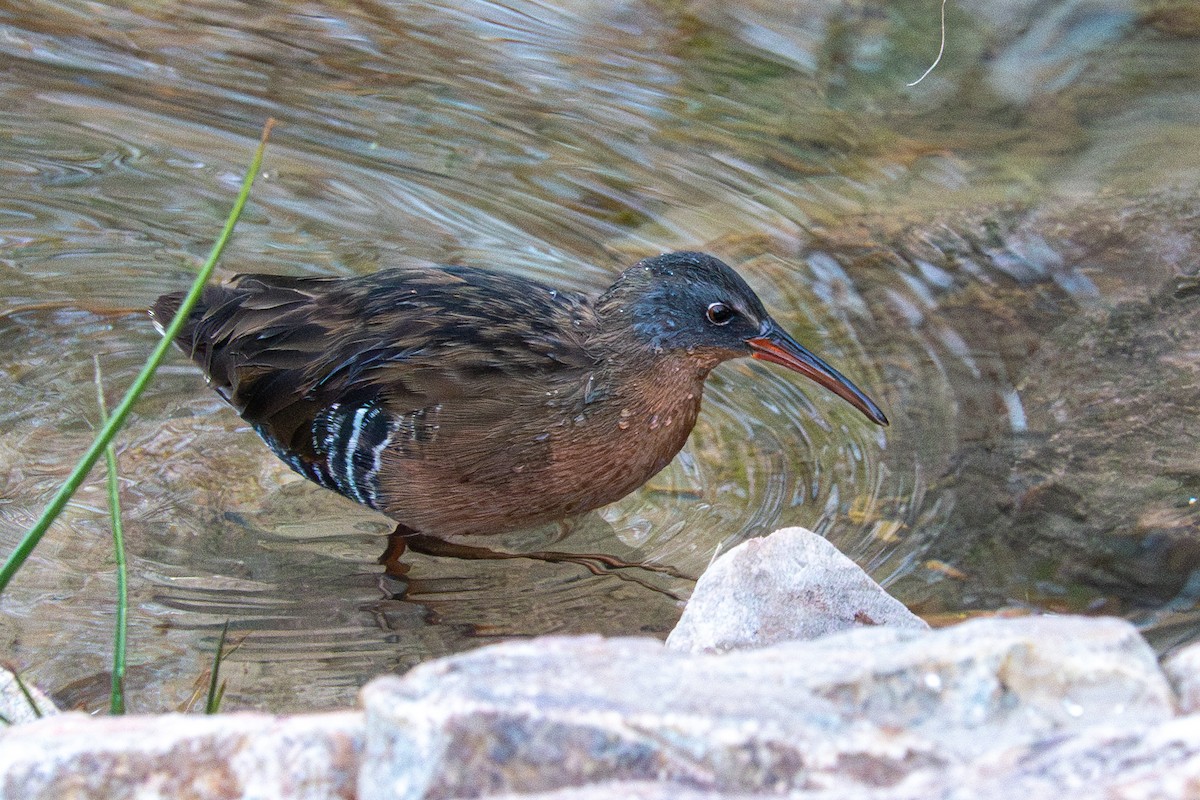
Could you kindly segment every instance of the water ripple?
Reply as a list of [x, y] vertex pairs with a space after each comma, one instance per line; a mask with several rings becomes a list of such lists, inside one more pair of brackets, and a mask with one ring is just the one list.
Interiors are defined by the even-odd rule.
[[[1154, 186], [1195, 174], [1195, 81], [1184, 53], [1160, 35], [1104, 79], [1153, 85], [1152, 96], [1079, 72], [1096, 43], [1125, 36], [1128, 19], [1067, 12], [1079, 4], [1064, 0], [1046, 27], [1007, 25], [1000, 5], [970, 20], [960, 64], [946, 63], [922, 90], [903, 93], [893, 78], [927, 57], [908, 45], [929, 33], [904, 18], [827, 5], [817, 14], [768, 3], [618, 4], [472, 1], [364, 6], [270, 0], [266, 3], [123, 7], [52, 2], [1, 12], [0, 173], [6, 187], [0, 213], [0, 542], [15, 543], [91, 437], [95, 416], [91, 358], [100, 356], [110, 400], [127, 385], [156, 338], [141, 310], [159, 293], [185, 287], [220, 227], [265, 117], [280, 119], [254, 194], [220, 270], [351, 276], [400, 263], [469, 262], [595, 293], [635, 259], [672, 249], [709, 249], [737, 265], [782, 325], [880, 401], [894, 425], [878, 430], [843, 402], [784, 369], [746, 361], [721, 366], [710, 380], [700, 421], [682, 455], [638, 493], [563, 527], [524, 533], [510, 544], [619, 554], [699, 573], [717, 551], [786, 523], [814, 528], [928, 612], [1001, 605], [1020, 592], [1057, 598], [1087, 594], [1053, 570], [1069, 560], [1022, 520], [1071, 519], [1070, 486], [1033, 484], [1043, 461], [1074, 478], [1054, 436], [1090, 409], [1043, 377], [1072, 356], [1059, 331], [1114, 302], [1146, 302], [1150, 277], [1186, 279], [1193, 240], [1169, 223], [1188, 216], [1179, 202], [1131, 220], [1104, 204], [1070, 213], [1067, 191], [1135, 173]], [[591, 631], [661, 635], [674, 623], [688, 581], [654, 575], [637, 584], [560, 563], [465, 564], [415, 556], [405, 599], [376, 565], [390, 522], [303, 482], [280, 464], [177, 356], [139, 404], [118, 444], [131, 552], [140, 697], [165, 709], [188, 699], [226, 618], [240, 647], [230, 658], [230, 703], [279, 710], [349, 703], [365, 677], [502, 636]], [[107, 662], [112, 584], [102, 492], [91, 482], [4, 597], [0, 629], [12, 660], [94, 709]], [[1028, 48], [1046, 50], [1030, 89], [1046, 99], [1015, 111], [986, 88]], [[1169, 543], [1191, 518], [1147, 509], [1141, 519]], [[1194, 492], [1186, 465], [1148, 469], [1163, 484]], [[1145, 423], [1163, 442], [1174, 429], [1166, 417]], [[1172, 354], [1170, 375], [1188, 376], [1187, 354]], [[1059, 360], [1030, 371], [1047, 347]], [[1105, 335], [1125, 341], [1119, 315]], [[1046, 30], [1071, 33], [1047, 49]], [[970, 47], [1000, 56], [971, 62]], [[1009, 527], [1031, 538], [1009, 547]], [[1077, 368], [1076, 385], [1100, 371]]]

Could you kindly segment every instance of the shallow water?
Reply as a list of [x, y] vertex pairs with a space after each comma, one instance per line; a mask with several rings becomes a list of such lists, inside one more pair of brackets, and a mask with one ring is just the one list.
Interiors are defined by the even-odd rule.
[[[1000, 609], [1119, 613], [1142, 623], [1160, 648], [1197, 638], [1197, 407], [1197, 185], [1200, 181], [1200, 24], [1186, 3], [1079, 0], [950, 3], [947, 57], [924, 83], [906, 89], [937, 53], [937, 4], [726, 3], [459, 3], [48, 3], [0, 9], [0, 372], [0, 552], [8, 553], [89, 442], [95, 421], [93, 356], [115, 403], [155, 341], [143, 308], [160, 293], [186, 286], [224, 219], [265, 118], [281, 121], [222, 270], [349, 276], [404, 261], [461, 262], [508, 270], [570, 288], [596, 292], [636, 258], [672, 249], [707, 249], [736, 264], [783, 324], [878, 399], [894, 423], [879, 431], [834, 398], [771, 366], [740, 361], [717, 369], [688, 449], [640, 492], [568, 526], [505, 538], [508, 546], [610, 553], [699, 573], [717, 551], [785, 524], [818, 529], [931, 620]], [[130, 702], [137, 711], [182, 707], [203, 682], [221, 624], [230, 620], [227, 707], [319, 708], [348, 703], [369, 676], [501, 637], [552, 633], [665, 634], [691, 584], [649, 572], [595, 575], [579, 566], [513, 560], [484, 564], [414, 556], [404, 600], [376, 563], [389, 523], [290, 474], [176, 355], [140, 404], [119, 442], [131, 575]], [[102, 486], [84, 488], [0, 601], [0, 655], [68, 705], [105, 706], [114, 581]]]

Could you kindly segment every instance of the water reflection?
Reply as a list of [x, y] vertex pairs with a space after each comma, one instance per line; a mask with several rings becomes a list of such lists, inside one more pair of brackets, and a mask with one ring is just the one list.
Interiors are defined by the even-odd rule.
[[[1008, 607], [1123, 613], [1150, 626], [1160, 647], [1195, 637], [1196, 504], [1195, 359], [1196, 180], [1200, 170], [1195, 22], [1161, 4], [1095, 0], [950, 4], [948, 57], [921, 86], [904, 89], [936, 52], [937, 4], [913, 0], [857, 10], [825, 3], [459, 2], [446, 3], [87, 4], [63, 1], [1, 11], [0, 200], [0, 544], [7, 553], [88, 442], [95, 418], [91, 356], [100, 356], [112, 398], [129, 382], [154, 338], [141, 309], [158, 294], [184, 286], [222, 221], [264, 117], [280, 118], [263, 175], [222, 270], [350, 276], [402, 261], [464, 262], [517, 272], [568, 288], [595, 292], [638, 256], [701, 246], [737, 265], [784, 325], [882, 402], [894, 425], [879, 432], [837, 400], [766, 364], [729, 363], [710, 379], [704, 412], [686, 451], [644, 489], [570, 528], [534, 534], [526, 544], [642, 558], [697, 574], [717, 550], [788, 523], [817, 528], [929, 617]], [[282, 466], [179, 358], [161, 374], [119, 443], [132, 573], [134, 709], [151, 711], [185, 704], [227, 618], [241, 646], [228, 662], [229, 704], [287, 709], [347, 704], [366, 677], [496, 637], [558, 632], [665, 633], [680, 610], [667, 593], [578, 567], [518, 561], [481, 565], [415, 556], [404, 588], [387, 582], [375, 561], [392, 526], [380, 517], [306, 484]], [[3, 655], [70, 702], [103, 707], [114, 580], [101, 490], [84, 490], [0, 602]], [[686, 594], [686, 581], [650, 576], [655, 588]]]

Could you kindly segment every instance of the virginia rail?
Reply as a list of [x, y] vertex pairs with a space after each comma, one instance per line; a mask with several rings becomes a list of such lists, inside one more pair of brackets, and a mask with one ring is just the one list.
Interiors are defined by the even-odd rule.
[[[641, 261], [621, 274], [597, 299], [516, 277], [468, 267], [399, 268], [347, 279], [245, 275], [206, 289], [175, 342], [202, 368], [212, 386], [293, 470], [321, 485], [390, 516], [409, 532], [441, 539], [527, 527], [598, 508], [628, 494], [666, 466], [682, 448], [698, 416], [705, 378], [720, 362], [747, 355], [794, 369], [842, 397], [878, 425], [888, 422], [876, 404], [838, 372], [800, 345], [774, 322], [755, 293], [733, 269], [709, 254], [677, 252]], [[184, 294], [160, 296], [150, 313], [161, 330], [172, 318]]]

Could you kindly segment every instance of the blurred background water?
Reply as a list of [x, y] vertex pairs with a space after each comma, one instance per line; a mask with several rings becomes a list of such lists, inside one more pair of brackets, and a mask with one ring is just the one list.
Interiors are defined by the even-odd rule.
[[[186, 287], [222, 224], [266, 117], [279, 119], [259, 182], [220, 270], [349, 276], [408, 261], [470, 263], [595, 293], [634, 259], [673, 249], [707, 249], [735, 264], [789, 329], [881, 402], [894, 424], [881, 431], [795, 375], [758, 363], [728, 363], [710, 379], [703, 416], [686, 451], [638, 493], [572, 524], [552, 547], [651, 560], [697, 575], [717, 551], [787, 524], [824, 533], [915, 610], [936, 622], [982, 611], [1116, 613], [1139, 622], [1159, 649], [1200, 637], [1197, 418], [1200, 407], [1200, 10], [1192, 0], [951, 0], [944, 61], [919, 85], [907, 87], [937, 55], [939, 8], [935, 0], [371, 2], [68, 2], [0, 2], [0, 550], [8, 554], [87, 445], [96, 424], [92, 357], [97, 356], [114, 403], [156, 341], [143, 309], [161, 292]], [[143, 712], [184, 706], [202, 681], [223, 622], [240, 645], [226, 664], [226, 708], [306, 709], [348, 704], [368, 677], [501, 637], [584, 632], [666, 635], [691, 584], [647, 572], [635, 582], [565, 564], [456, 562], [413, 555], [407, 596], [398, 598], [377, 563], [390, 523], [289, 473], [177, 354], [146, 395], [118, 443], [131, 569], [130, 705]], [[114, 589], [111, 543], [98, 475], [71, 505], [0, 600], [0, 656], [67, 705], [93, 709], [106, 705]], [[540, 530], [508, 544], [544, 547], [561, 532]]]

